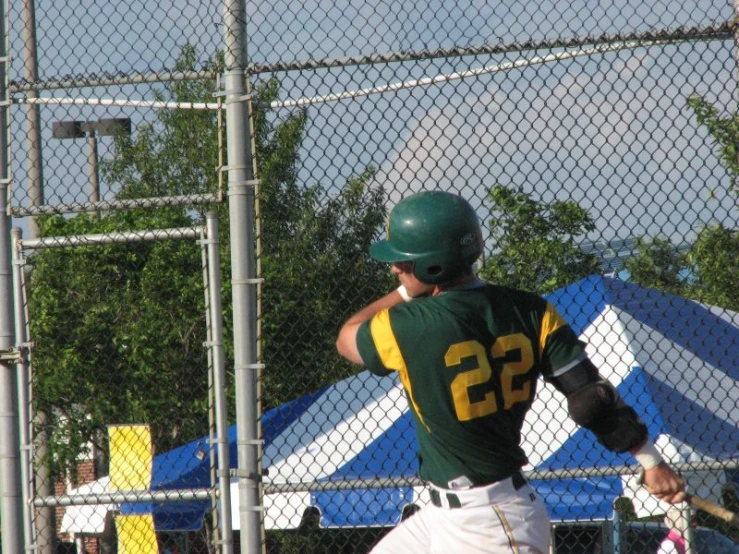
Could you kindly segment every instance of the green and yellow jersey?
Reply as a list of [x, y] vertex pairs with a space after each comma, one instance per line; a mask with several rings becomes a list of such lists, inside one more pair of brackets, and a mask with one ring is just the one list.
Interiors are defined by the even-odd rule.
[[535, 396], [538, 377], [561, 374], [585, 358], [584, 345], [550, 303], [534, 294], [477, 281], [468, 287], [446, 291], [438, 296], [420, 299], [381, 311], [359, 327], [357, 338], [358, 349], [368, 369], [378, 375], [387, 375], [396, 370], [404, 387], [414, 419], [420, 448], [420, 477], [446, 489], [451, 480], [465, 475], [475, 485], [483, 485], [508, 477], [528, 462], [519, 441], [525, 415]]

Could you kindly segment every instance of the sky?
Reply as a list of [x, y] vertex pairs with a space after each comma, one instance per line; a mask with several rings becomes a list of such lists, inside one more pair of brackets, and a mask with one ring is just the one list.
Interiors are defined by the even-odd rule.
[[[661, 63], [682, 53], [687, 60], [695, 55], [694, 45], [642, 49], [558, 64], [545, 81], [537, 84], [533, 68], [515, 72], [519, 78], [493, 75], [485, 91], [454, 95], [448, 103], [427, 112], [418, 121], [393, 159], [383, 166], [383, 172], [393, 181], [417, 190], [427, 181], [447, 181], [464, 194], [477, 196], [494, 182], [522, 189], [543, 200], [575, 200], [592, 214], [598, 227], [590, 238], [657, 233], [666, 237], [685, 236], [693, 226], [693, 221], [735, 223], [737, 212], [730, 209], [733, 196], [726, 191], [727, 178], [704, 131], [698, 128], [685, 100], [692, 94], [701, 94], [718, 103], [729, 103], [729, 93], [715, 95], [702, 82], [692, 82], [689, 76], [679, 80]], [[650, 88], [633, 88], [634, 82], [654, 81]], [[730, 61], [729, 52], [718, 52]]]
[[[386, 187], [394, 201], [415, 190], [435, 185], [461, 192], [480, 206], [487, 188], [495, 184], [517, 187], [545, 201], [573, 199], [588, 210], [598, 227], [586, 240], [594, 241], [645, 235], [670, 238], [679, 243], [691, 238], [699, 226], [720, 223], [737, 225], [736, 196], [728, 191], [728, 177], [717, 156], [716, 149], [685, 103], [689, 95], [700, 94], [726, 112], [735, 102], [731, 44], [714, 42], [634, 49], [526, 68], [501, 71], [477, 78], [313, 106], [307, 111], [312, 122], [301, 177], [306, 181], [343, 185], [348, 167], [358, 174], [367, 163], [378, 168], [377, 183]], [[437, 75], [503, 63], [498, 59], [427, 67], [417, 73]], [[416, 77], [413, 70], [368, 78], [371, 82], [396, 83]], [[528, 51], [514, 58], [533, 57]]]
[[[194, 45], [205, 59], [223, 42], [220, 34], [222, 11], [216, 2], [192, 0], [175, 0], [155, 3], [138, 0], [119, 2], [104, 0], [35, 0], [35, 10], [38, 76], [42, 80], [82, 79], [89, 76], [148, 75], [171, 70], [181, 48], [188, 43]], [[63, 104], [40, 106], [45, 201], [50, 204], [88, 201], [89, 187], [88, 143], [85, 139], [61, 141], [52, 137], [52, 124], [57, 121], [95, 121], [102, 118], [131, 118], [134, 126], [154, 119], [155, 113], [150, 109], [72, 105]], [[13, 152], [12, 169], [14, 179], [11, 202], [16, 206], [29, 207], [27, 179], [29, 149], [26, 139], [25, 106], [17, 105], [11, 108], [11, 147]], [[154, 92], [162, 89], [162, 85], [137, 85], [54, 89], [40, 92], [42, 97], [153, 100]], [[24, 48], [22, 2], [10, 2], [9, 7], [9, 36], [12, 59], [10, 80], [15, 83], [25, 77], [24, 67], [29, 55]], [[98, 156], [101, 160], [110, 154], [111, 138], [98, 137]], [[13, 223], [28, 236], [28, 217], [14, 219]], [[114, 192], [101, 182], [101, 199], [110, 201]]]
[[[737, 226], [736, 197], [727, 191], [728, 178], [704, 129], [699, 128], [684, 101], [692, 94], [701, 94], [727, 114], [737, 103], [734, 55], [731, 40], [635, 48], [486, 73], [479, 76], [308, 106], [309, 124], [297, 176], [303, 185], [318, 183], [333, 192], [369, 164], [377, 169], [376, 185], [385, 187], [391, 203], [420, 188], [443, 187], [468, 196], [486, 222], [485, 191], [495, 183], [517, 187], [543, 200], [573, 199], [589, 210], [598, 229], [582, 240], [596, 242], [645, 234], [686, 240], [701, 226], [719, 222]], [[325, 59], [464, 46], [572, 38], [716, 24], [731, 18], [731, 6], [713, 1], [643, 2], [634, 0], [557, 2], [407, 1], [289, 1], [247, 2], [248, 58], [256, 63]], [[68, 75], [142, 73], [170, 70], [179, 48], [189, 41], [205, 59], [221, 45], [221, 3], [177, 0], [157, 3], [90, 0], [36, 1], [40, 76], [48, 79]], [[526, 49], [513, 53], [263, 74], [256, 79], [279, 78], [284, 99], [297, 99], [399, 83], [535, 59], [551, 51]], [[152, 109], [57, 106], [41, 108], [47, 201], [85, 201], [87, 178], [85, 141], [55, 141], [49, 137], [53, 120], [133, 117], [135, 124], [153, 118]], [[25, 151], [22, 107], [13, 108], [15, 203], [24, 204]], [[151, 99], [157, 86], [136, 86], [52, 91], [44, 95]], [[15, 50], [11, 80], [23, 75], [19, 3], [11, 3], [11, 50]], [[275, 108], [274, 118], [282, 118], [295, 108]], [[108, 142], [100, 141], [100, 156], [105, 156]]]
[[[458, 191], [477, 203], [483, 221], [490, 215], [482, 204], [486, 189], [496, 183], [519, 188], [544, 201], [573, 199], [588, 210], [598, 226], [584, 241], [599, 242], [645, 235], [671, 239], [677, 243], [691, 240], [702, 226], [720, 223], [735, 227], [739, 218], [735, 195], [728, 191], [728, 178], [716, 155], [716, 148], [685, 102], [695, 93], [715, 104], [724, 115], [736, 107], [735, 61], [731, 40], [636, 48], [514, 69], [507, 69], [474, 78], [311, 106], [308, 111], [312, 124], [301, 178], [341, 186], [350, 167], [356, 175], [366, 163], [379, 169], [377, 181], [390, 192], [391, 203], [415, 190], [436, 186]], [[731, 15], [717, 3], [648, 4], [631, 2], [602, 3], [546, 4], [508, 3], [512, 10], [498, 18], [483, 5], [477, 37], [496, 36], [504, 40], [586, 36], [716, 23]], [[519, 53], [397, 64], [355, 71], [349, 77], [347, 69], [318, 72], [310, 79], [301, 78], [303, 97], [444, 75], [535, 58], [549, 52], [526, 50]], [[433, 14], [446, 13], [439, 6], [423, 12], [426, 26], [434, 24], [464, 45], [464, 21], [451, 30], [445, 26], [453, 17], [435, 19]], [[445, 40], [418, 35], [428, 48], [449, 46]], [[282, 77], [286, 87], [300, 79], [287, 72]], [[457, 10], [468, 12], [472, 3], [455, 4]], [[330, 19], [332, 8], [321, 13], [316, 4], [315, 11]], [[305, 52], [287, 44], [297, 58]], [[305, 11], [309, 27], [312, 4]], [[516, 24], [524, 14], [529, 25]], [[383, 36], [393, 35], [386, 25]]]

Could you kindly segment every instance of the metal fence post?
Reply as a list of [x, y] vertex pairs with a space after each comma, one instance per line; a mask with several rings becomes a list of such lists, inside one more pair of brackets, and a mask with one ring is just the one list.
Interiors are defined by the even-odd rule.
[[218, 220], [215, 212], [209, 211], [207, 217], [208, 284], [209, 288], [211, 333], [211, 350], [213, 362], [213, 380], [216, 428], [218, 451], [217, 461], [218, 469], [218, 485], [221, 504], [221, 511], [219, 520], [223, 554], [233, 554], [233, 538], [231, 512], [229, 444], [226, 394], [225, 363], [223, 344], [223, 330], [222, 319], [220, 259], [219, 247]]
[[[17, 387], [17, 410], [21, 464], [20, 474], [21, 478], [21, 490], [23, 506], [23, 535], [26, 548], [30, 550], [32, 547], [38, 549], [37, 536], [51, 537], [51, 530], [47, 526], [37, 534], [34, 528], [33, 513], [30, 507], [34, 492], [33, 481], [33, 464], [32, 455], [33, 451], [30, 428], [30, 385], [28, 356], [26, 356], [28, 339], [24, 279], [24, 270], [25, 260], [21, 246], [22, 232], [21, 228], [13, 228], [11, 232], [13, 257], [12, 261], [13, 281], [15, 304], [14, 316], [15, 320], [15, 337], [17, 346], [20, 350], [18, 354], [16, 375]], [[47, 540], [42, 550], [53, 546], [51, 541]], [[53, 511], [47, 508], [46, 512]]]
[[10, 173], [8, 119], [9, 108], [7, 79], [9, 62], [7, 38], [7, 24], [6, 3], [2, 2], [0, 6], [0, 98], [3, 102], [0, 106], [0, 353], [8, 355], [0, 358], [0, 520], [2, 524], [2, 552], [11, 553], [22, 552], [22, 501], [20, 487], [20, 469], [16, 387], [12, 356], [14, 344], [14, 331], [10, 233], [10, 218], [8, 214], [9, 178]]
[[23, 553], [22, 537], [23, 533], [22, 502], [20, 482], [21, 471], [19, 454], [18, 409], [16, 379], [13, 356], [15, 352], [12, 279], [10, 241], [10, 221], [6, 209], [8, 186], [6, 177], [7, 173], [5, 121], [5, 110], [0, 110], [0, 155], [0, 520], [2, 524], [2, 553]]
[[249, 126], [248, 101], [246, 97], [246, 9], [244, 0], [226, 0], [224, 7], [225, 96], [226, 100], [227, 159], [232, 271], [233, 318], [238, 464], [240, 540], [242, 554], [255, 554], [262, 552], [261, 515], [257, 398], [256, 325], [256, 291], [254, 233], [254, 175]]

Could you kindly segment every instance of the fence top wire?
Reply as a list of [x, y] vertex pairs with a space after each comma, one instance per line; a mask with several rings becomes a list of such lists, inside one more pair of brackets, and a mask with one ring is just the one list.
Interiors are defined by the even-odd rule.
[[675, 29], [654, 30], [620, 34], [605, 34], [597, 36], [578, 37], [537, 41], [531, 40], [527, 41], [473, 46], [444, 48], [428, 50], [394, 52], [386, 54], [375, 54], [355, 57], [300, 61], [285, 61], [273, 63], [251, 63], [248, 71], [252, 74], [307, 70], [352, 66], [425, 60], [441, 58], [513, 53], [518, 52], [605, 45], [628, 42], [677, 42], [733, 39], [735, 24], [733, 20], [721, 24], [696, 27], [679, 27]]
[[675, 43], [667, 40], [659, 40], [651, 42], [639, 41], [632, 41], [611, 43], [573, 51], [572, 50], [554, 53], [544, 56], [539, 56], [478, 68], [471, 69], [467, 71], [438, 75], [421, 79], [417, 79], [351, 91], [283, 101], [274, 101], [266, 106], [270, 108], [291, 108], [314, 104], [362, 97], [374, 94], [378, 94], [437, 84], [504, 71], [523, 68], [551, 62], [556, 62], [583, 56], [588, 56], [627, 49], [669, 44]]
[[12, 94], [33, 91], [63, 89], [77, 89], [81, 88], [163, 83], [170, 83], [186, 81], [213, 79], [217, 76], [217, 72], [213, 70], [205, 70], [201, 71], [175, 72], [162, 72], [142, 75], [136, 74], [91, 74], [59, 77], [54, 79], [33, 81], [23, 78], [9, 81], [8, 91]]
[[[719, 24], [618, 34], [604, 34], [597, 36], [562, 38], [536, 41], [532, 40], [516, 42], [412, 51], [402, 51], [383, 54], [379, 53], [362, 56], [268, 63], [249, 62], [247, 73], [254, 74], [309, 70], [427, 60], [443, 58], [503, 54], [530, 51], [591, 47], [622, 43], [643, 42], [647, 45], [656, 42], [665, 43], [714, 40], [729, 40], [734, 38], [736, 22], [731, 20]], [[11, 94], [33, 91], [170, 82], [207, 79], [215, 78], [217, 71], [213, 70], [183, 72], [161, 72], [149, 74], [107, 74], [67, 75], [51, 79], [34, 81], [23, 78], [10, 80], [8, 89]]]
[[[545, 63], [621, 50], [699, 40], [733, 40], [732, 23], [725, 23], [719, 26], [638, 33], [623, 35], [605, 35], [594, 38], [561, 40], [458, 48], [412, 53], [367, 56], [367, 57], [304, 62], [291, 65], [276, 64], [260, 66], [253, 64], [251, 74], [270, 72], [326, 68], [383, 63], [424, 60], [445, 57], [456, 57], [564, 48], [563, 51], [465, 71], [332, 94], [272, 102], [260, 107], [277, 108], [290, 108], [335, 101], [436, 84], [502, 71]], [[221, 103], [199, 103], [97, 98], [21, 98], [13, 101], [20, 104], [59, 104], [207, 110], [225, 109]], [[579, 50], [568, 50], [577, 46]]]

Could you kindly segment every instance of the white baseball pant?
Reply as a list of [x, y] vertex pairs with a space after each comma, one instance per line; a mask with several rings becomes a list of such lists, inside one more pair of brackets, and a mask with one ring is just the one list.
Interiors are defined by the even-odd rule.
[[430, 503], [402, 522], [382, 539], [372, 550], [372, 554], [548, 554], [550, 541], [550, 520], [543, 502], [538, 500], [532, 487], [527, 482], [517, 489], [509, 478], [491, 485], [460, 491], [443, 489], [431, 486], [430, 492], [437, 505]]

